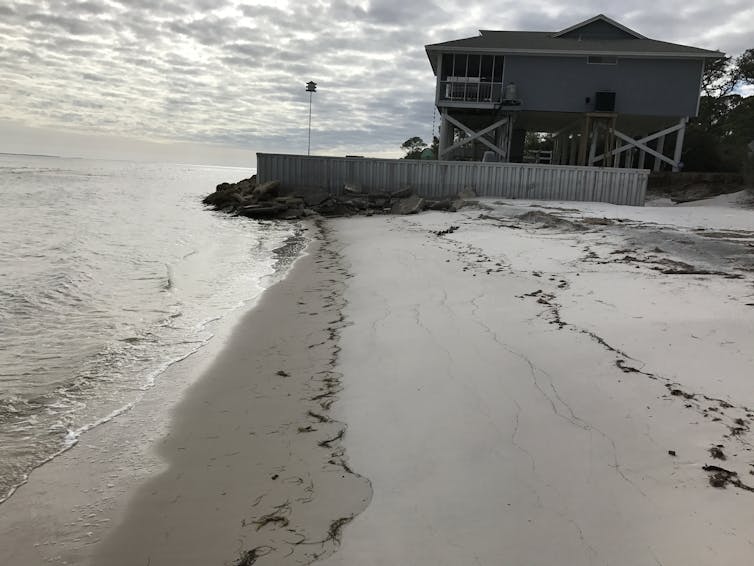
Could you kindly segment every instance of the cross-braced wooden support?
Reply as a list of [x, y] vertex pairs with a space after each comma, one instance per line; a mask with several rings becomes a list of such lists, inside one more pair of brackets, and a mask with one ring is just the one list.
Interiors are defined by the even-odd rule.
[[[442, 115], [441, 130], [439, 149], [439, 159], [448, 159], [455, 150], [478, 141], [497, 154], [499, 161], [509, 162], [510, 150], [510, 143], [512, 135], [513, 120], [511, 116], [505, 116], [479, 131], [475, 131], [452, 116], [451, 117], [445, 108]], [[465, 136], [454, 142], [454, 132], [456, 128], [464, 132]], [[489, 140], [487, 134], [494, 133], [495, 143]]]
[[[659, 171], [663, 163], [669, 164], [673, 171], [679, 171], [681, 167], [681, 159], [687, 118], [683, 117], [677, 124], [637, 140], [619, 131], [614, 127], [603, 130], [606, 135], [613, 135], [618, 141], [615, 148], [611, 149], [610, 144], [606, 144], [602, 154], [593, 156], [591, 152], [586, 164], [592, 166], [603, 160], [605, 166], [610, 166], [608, 161], [612, 158], [616, 167], [621, 167], [621, 157], [625, 167], [633, 167], [634, 153], [638, 153], [637, 166], [643, 169], [647, 155], [652, 156], [654, 160], [653, 169]], [[672, 159], [664, 154], [666, 136], [675, 133], [675, 145]], [[648, 143], [657, 139], [656, 148], [649, 147]]]
[[[644, 168], [649, 166], [656, 171], [667, 165], [675, 172], [682, 168], [681, 158], [687, 118], [683, 118], [676, 124], [657, 132], [635, 139], [616, 128], [618, 113], [587, 113], [582, 118], [553, 134], [554, 143], [553, 162], [562, 165], [582, 165], [607, 167]], [[666, 154], [666, 148], [674, 142], [672, 157]], [[652, 162], [647, 162], [648, 157]]]

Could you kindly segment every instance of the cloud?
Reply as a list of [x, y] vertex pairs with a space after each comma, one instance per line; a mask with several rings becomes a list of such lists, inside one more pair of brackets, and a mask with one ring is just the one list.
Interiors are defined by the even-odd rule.
[[557, 30], [601, 11], [650, 37], [738, 53], [754, 45], [754, 36], [748, 24], [754, 17], [750, 2], [730, 0], [722, 6], [696, 0], [633, 3], [591, 0], [570, 8], [541, 0], [514, 1], [388, 0], [322, 0], [315, 2], [256, 0], [51, 0], [45, 2], [10, 0], [0, 7], [0, 82], [0, 119], [30, 127], [61, 128], [74, 133], [132, 137], [159, 143], [220, 144], [246, 151], [305, 151], [309, 98], [303, 87], [311, 79], [320, 85], [313, 97], [313, 146], [317, 151], [365, 154], [399, 153], [400, 142], [415, 134], [430, 139], [433, 119], [434, 80], [423, 45], [477, 34], [478, 29]]

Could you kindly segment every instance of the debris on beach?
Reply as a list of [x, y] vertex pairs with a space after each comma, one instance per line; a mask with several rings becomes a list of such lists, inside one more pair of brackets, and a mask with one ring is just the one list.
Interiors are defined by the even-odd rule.
[[257, 532], [268, 525], [275, 525], [283, 528], [289, 526], [289, 521], [288, 517], [291, 512], [291, 504], [287, 501], [282, 504], [274, 507], [272, 512], [261, 516], [256, 520], [251, 522], [256, 528]]
[[451, 234], [459, 229], [459, 227], [454, 225], [452, 225], [448, 228], [443, 230], [436, 231], [433, 233], [437, 236], [443, 236], [449, 234]]
[[259, 546], [250, 550], [243, 552], [238, 562], [236, 562], [236, 566], [250, 566], [256, 563], [258, 559], [265, 556], [274, 550], [274, 549], [268, 546]]
[[726, 488], [729, 484], [744, 490], [747, 491], [754, 491], [754, 487], [744, 484], [740, 479], [737, 472], [713, 465], [706, 465], [701, 468], [710, 474], [709, 477], [709, 482], [711, 486], [721, 489]]
[[722, 460], [728, 460], [722, 449], [724, 447], [721, 445], [715, 445], [708, 450], [712, 458]]
[[392, 192], [369, 192], [355, 184], [345, 184], [340, 194], [333, 194], [327, 190], [315, 187], [283, 187], [279, 181], [274, 181], [258, 184], [255, 176], [233, 183], [220, 183], [215, 191], [204, 198], [203, 203], [225, 213], [259, 219], [275, 219], [292, 220], [317, 215], [333, 217], [361, 215], [368, 216], [379, 214], [407, 215], [416, 214], [425, 210], [444, 210], [453, 212], [476, 203], [473, 199], [477, 195], [471, 190], [465, 189], [458, 194], [439, 199], [430, 199], [417, 196], [411, 186], [403, 186]]

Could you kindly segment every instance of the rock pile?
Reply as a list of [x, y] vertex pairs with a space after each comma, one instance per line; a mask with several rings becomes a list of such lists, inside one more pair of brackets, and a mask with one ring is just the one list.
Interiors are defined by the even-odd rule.
[[421, 198], [408, 186], [392, 192], [367, 193], [358, 185], [346, 184], [341, 195], [333, 195], [322, 189], [311, 187], [282, 187], [278, 181], [257, 184], [255, 176], [235, 183], [221, 183], [214, 192], [203, 199], [203, 203], [223, 212], [258, 219], [296, 219], [319, 214], [325, 217], [384, 214], [413, 214], [426, 210], [442, 210], [455, 211], [474, 202], [469, 200], [477, 195], [468, 188], [451, 198], [436, 200]]

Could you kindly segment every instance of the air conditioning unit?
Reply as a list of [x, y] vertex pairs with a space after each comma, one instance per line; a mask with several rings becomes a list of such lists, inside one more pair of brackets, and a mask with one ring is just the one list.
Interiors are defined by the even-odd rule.
[[600, 91], [595, 93], [595, 111], [600, 112], [614, 112], [615, 110], [616, 92]]

